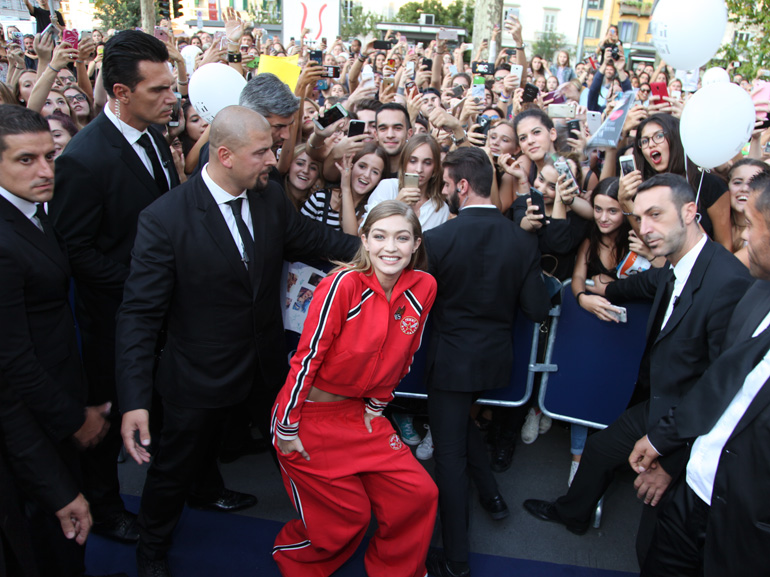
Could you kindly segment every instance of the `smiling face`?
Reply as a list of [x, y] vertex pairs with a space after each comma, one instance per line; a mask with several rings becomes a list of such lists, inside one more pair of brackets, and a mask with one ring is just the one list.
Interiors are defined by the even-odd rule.
[[377, 154], [368, 154], [363, 156], [353, 165], [351, 173], [351, 188], [355, 194], [362, 196], [374, 189], [381, 180], [385, 167], [383, 160]]
[[[645, 159], [656, 172], [660, 173], [667, 172], [670, 160], [670, 149], [669, 144], [662, 127], [654, 122], [650, 122], [644, 126], [639, 137], [640, 141], [645, 143], [645, 146], [641, 146], [641, 150]], [[659, 139], [661, 142], [654, 142]], [[660, 135], [664, 136], [662, 139]]]
[[752, 177], [762, 171], [759, 167], [749, 165], [745, 165], [737, 168], [732, 171], [732, 176], [728, 184], [732, 211], [743, 214], [747, 203], [748, 203], [750, 192], [748, 184]]
[[494, 156], [498, 156], [502, 154], [515, 154], [517, 151], [516, 141], [512, 127], [501, 123], [490, 129], [487, 141], [488, 147]]
[[305, 152], [303, 152], [295, 158], [291, 165], [289, 172], [289, 183], [297, 190], [303, 192], [308, 191], [315, 183], [319, 174], [319, 166], [317, 162], [311, 160]]
[[605, 235], [610, 234], [618, 230], [625, 218], [622, 212], [619, 202], [607, 195], [596, 195], [593, 201], [594, 215], [594, 220], [601, 233]]
[[50, 201], [53, 195], [55, 146], [50, 132], [41, 132], [7, 135], [3, 138], [5, 145], [5, 149], [0, 157], [0, 186], [18, 197], [34, 203], [42, 203]]
[[404, 173], [418, 174], [419, 178], [419, 187], [423, 190], [433, 175], [435, 168], [436, 159], [434, 159], [430, 146], [427, 144], [423, 144], [415, 149], [411, 155], [407, 160]]
[[48, 119], [48, 122], [54, 143], [54, 158], [58, 157], [72, 138], [67, 130], [62, 125], [60, 121], [53, 119]]
[[403, 112], [399, 110], [392, 110], [388, 109], [379, 112], [376, 119], [377, 125], [377, 136], [379, 143], [386, 151], [389, 156], [396, 156], [400, 155], [411, 133], [411, 129], [407, 129], [407, 121]]
[[517, 133], [520, 147], [522, 151], [528, 158], [534, 162], [538, 162], [542, 161], [546, 154], [553, 151], [553, 147], [557, 137], [555, 129], [548, 130], [537, 117], [526, 117], [518, 122], [517, 127]]
[[556, 184], [559, 176], [557, 171], [552, 165], [545, 165], [541, 171], [539, 171], [535, 180], [534, 186], [543, 196], [546, 205], [552, 205], [554, 201], [556, 193]]
[[411, 225], [405, 217], [398, 215], [393, 215], [373, 223], [368, 235], [360, 235], [365, 249], [369, 255], [375, 274], [382, 285], [392, 285], [398, 278], [403, 270], [407, 268], [413, 255], [419, 247], [421, 240], [416, 238]]

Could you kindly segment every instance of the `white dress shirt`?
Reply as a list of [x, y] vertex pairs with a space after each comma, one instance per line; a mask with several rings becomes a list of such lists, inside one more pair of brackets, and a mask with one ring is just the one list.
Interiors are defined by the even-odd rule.
[[[419, 208], [419, 219], [423, 233], [424, 232], [438, 226], [449, 220], [450, 213], [447, 205], [443, 201], [439, 210], [437, 210], [433, 201], [429, 199]], [[366, 212], [362, 222], [365, 222], [369, 212], [378, 204], [386, 200], [395, 200], [399, 192], [399, 178], [393, 179], [385, 179], [381, 181], [371, 194], [366, 205]]]
[[145, 149], [138, 143], [139, 139], [143, 134], [147, 134], [156, 152], [158, 159], [163, 167], [166, 179], [170, 184], [169, 172], [169, 168], [164, 166], [163, 157], [158, 149], [156, 142], [146, 129], [142, 132], [130, 126], [118, 118], [110, 108], [108, 103], [104, 106], [104, 111], [107, 117], [116, 127], [121, 133], [137, 154], [149, 173], [154, 177], [151, 161]]
[[0, 186], [0, 195], [13, 205], [39, 229], [43, 230], [42, 225], [36, 216], [37, 204], [17, 196]]
[[665, 314], [661, 327], [661, 332], [669, 319], [673, 311], [675, 304], [682, 292], [684, 287], [688, 280], [697, 259], [708, 239], [707, 235], [703, 234], [701, 238], [692, 249], [685, 254], [673, 268], [675, 279], [674, 289]]
[[[705, 502], [710, 505], [713, 491], [715, 476], [724, 447], [736, 427], [759, 391], [770, 376], [770, 349], [758, 364], [747, 376], [741, 388], [736, 394], [728, 407], [709, 433], [699, 436], [695, 441], [692, 448], [686, 471], [686, 481], [693, 491]], [[760, 324], [752, 336], [754, 338], [765, 330], [770, 324], [770, 314], [768, 314]]]
[[251, 213], [249, 207], [249, 201], [245, 189], [239, 196], [234, 196], [215, 183], [208, 172], [208, 162], [201, 171], [201, 175], [222, 214], [239, 252], [246, 263], [245, 257], [246, 253], [231, 206], [226, 203], [238, 198], [243, 198], [241, 210], [241, 215], [253, 239], [254, 234]]

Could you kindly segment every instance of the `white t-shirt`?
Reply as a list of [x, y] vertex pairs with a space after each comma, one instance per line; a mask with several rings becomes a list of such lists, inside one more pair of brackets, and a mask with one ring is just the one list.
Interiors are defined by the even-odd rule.
[[[433, 200], [428, 200], [419, 208], [419, 219], [423, 232], [439, 226], [449, 219], [450, 214], [448, 206], [443, 202], [441, 208], [437, 211]], [[369, 212], [373, 208], [378, 204], [386, 200], [393, 200], [397, 198], [399, 190], [398, 185], [400, 181], [396, 178], [382, 180], [369, 197], [366, 207], [366, 212], [362, 222], [365, 222]]]

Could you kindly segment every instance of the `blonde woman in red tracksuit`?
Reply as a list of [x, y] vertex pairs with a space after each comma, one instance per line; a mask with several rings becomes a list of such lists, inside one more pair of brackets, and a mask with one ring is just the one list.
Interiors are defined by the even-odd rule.
[[362, 245], [354, 261], [323, 280], [316, 289], [296, 354], [292, 357], [290, 374], [273, 407], [272, 420], [274, 440], [286, 489], [301, 518], [287, 523], [276, 538], [273, 555], [284, 577], [329, 576], [354, 553], [369, 525], [373, 509], [379, 526], [366, 551], [365, 564], [368, 577], [425, 577], [425, 559], [433, 531], [437, 502], [437, 487], [381, 413], [393, 396], [393, 390], [408, 371], [421, 339], [424, 324], [437, 292], [435, 278], [414, 268], [419, 259], [423, 259], [420, 224], [411, 207], [398, 201], [385, 201], [371, 211], [362, 228]]

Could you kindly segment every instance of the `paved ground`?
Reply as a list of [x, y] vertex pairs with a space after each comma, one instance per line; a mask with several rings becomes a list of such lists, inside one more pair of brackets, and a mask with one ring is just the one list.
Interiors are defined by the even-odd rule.
[[[510, 517], [500, 522], [492, 521], [478, 504], [476, 495], [471, 496], [474, 504], [471, 511], [471, 549], [475, 552], [596, 568], [638, 572], [634, 549], [636, 530], [641, 508], [633, 492], [631, 471], [620, 475], [607, 494], [601, 529], [592, 529], [584, 536], [573, 535], [562, 526], [538, 521], [524, 511], [521, 504], [525, 498], [553, 499], [566, 491], [569, 468], [569, 428], [555, 422], [552, 430], [531, 445], [518, 445], [511, 470], [498, 475], [499, 484], [511, 511]], [[268, 454], [243, 457], [234, 463], [220, 466], [228, 488], [258, 495], [259, 504], [241, 514], [267, 519], [285, 521], [295, 516], [277, 470]], [[140, 495], [146, 467], [140, 467], [131, 461], [120, 465], [122, 489], [126, 494]], [[441, 546], [438, 525], [434, 537], [434, 545]], [[433, 461], [425, 461], [425, 467], [432, 472]]]

